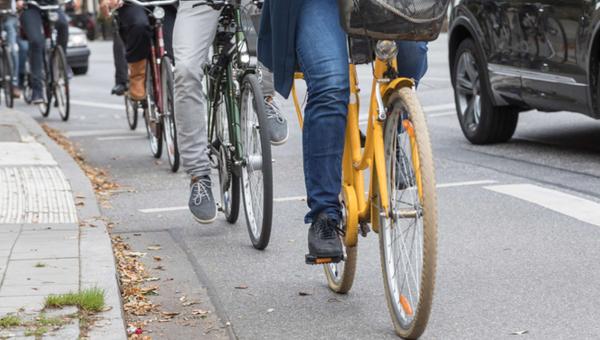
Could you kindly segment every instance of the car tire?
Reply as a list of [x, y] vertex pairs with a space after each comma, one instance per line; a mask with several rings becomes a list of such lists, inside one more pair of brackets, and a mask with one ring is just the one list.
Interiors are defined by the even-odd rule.
[[484, 58], [472, 39], [468, 38], [461, 42], [457, 49], [452, 67], [452, 83], [454, 90], [455, 103], [459, 122], [464, 135], [472, 144], [486, 144], [506, 142], [511, 138], [515, 131], [518, 121], [519, 109], [509, 106], [494, 106], [491, 99], [492, 94], [489, 85]]
[[77, 75], [83, 75], [87, 73], [88, 71], [88, 66], [84, 66], [82, 67], [76, 67], [72, 69], [74, 74]]

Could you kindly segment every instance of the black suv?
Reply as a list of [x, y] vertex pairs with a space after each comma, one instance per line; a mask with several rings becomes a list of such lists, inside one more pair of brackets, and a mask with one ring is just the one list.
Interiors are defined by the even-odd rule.
[[457, 111], [463, 133], [470, 142], [477, 144], [509, 141], [515, 131], [520, 111], [535, 109], [543, 111], [576, 111], [600, 120], [599, 90], [600, 24], [600, 0], [546, 0], [530, 1], [456, 0], [450, 10], [449, 23], [449, 61]]

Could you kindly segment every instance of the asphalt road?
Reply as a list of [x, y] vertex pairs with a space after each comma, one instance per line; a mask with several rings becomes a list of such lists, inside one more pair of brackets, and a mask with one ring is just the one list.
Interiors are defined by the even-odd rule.
[[[427, 113], [435, 157], [439, 205], [439, 246], [437, 280], [432, 315], [424, 339], [500, 339], [505, 338], [552, 339], [571, 338], [600, 338], [600, 288], [600, 180], [600, 123], [578, 114], [523, 112], [515, 136], [509, 143], [483, 147], [470, 145], [463, 137], [455, 116], [447, 62], [446, 35], [430, 45], [429, 70], [418, 92]], [[48, 119], [42, 119], [36, 109], [18, 102], [17, 106], [68, 135], [82, 147], [89, 162], [108, 169], [117, 182], [130, 190], [113, 195], [111, 208], [102, 211], [118, 224], [113, 231], [126, 237], [135, 250], [144, 251], [149, 244], [161, 244], [162, 250], [151, 253], [162, 256], [165, 271], [152, 271], [161, 278], [160, 295], [154, 298], [166, 308], [183, 310], [177, 298], [184, 294], [196, 297], [219, 318], [195, 327], [182, 326], [183, 321], [151, 324], [156, 339], [222, 338], [234, 333], [239, 339], [395, 339], [384, 298], [376, 234], [360, 240], [358, 266], [354, 288], [344, 297], [328, 291], [322, 268], [303, 264], [306, 250], [305, 202], [293, 199], [276, 202], [270, 247], [260, 253], [251, 247], [242, 215], [236, 225], [228, 225], [221, 215], [213, 225], [198, 225], [183, 207], [187, 204], [188, 179], [184, 173], [170, 174], [166, 159], [154, 161], [141, 128], [132, 133], [127, 127], [121, 98], [109, 96], [113, 72], [110, 42], [92, 43], [90, 72], [72, 81], [72, 120], [63, 124], [54, 111]], [[305, 196], [302, 174], [300, 133], [289, 100], [283, 105], [290, 118], [291, 135], [286, 145], [274, 148], [275, 198]], [[360, 78], [367, 84], [370, 68], [360, 67]], [[151, 255], [144, 260], [153, 268]], [[231, 334], [223, 328], [230, 321]]]

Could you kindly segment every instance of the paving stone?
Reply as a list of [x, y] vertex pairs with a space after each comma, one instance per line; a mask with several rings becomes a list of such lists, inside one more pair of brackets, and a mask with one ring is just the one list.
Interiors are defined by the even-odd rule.
[[20, 224], [0, 224], [0, 233], [18, 233], [21, 229], [22, 225]]
[[10, 251], [14, 244], [18, 236], [18, 233], [0, 233], [0, 256], [4, 256], [5, 255], [1, 255], [7, 251], [7, 250]]
[[72, 339], [75, 340], [79, 339], [80, 333], [79, 324], [79, 320], [75, 319], [70, 323], [66, 325], [55, 331], [49, 332], [42, 337], [43, 340], [68, 340]]
[[44, 146], [38, 143], [3, 142], [0, 151], [0, 165], [4, 166], [17, 165], [33, 165], [37, 166], [44, 165], [58, 165], [54, 159]]
[[51, 294], [63, 294], [71, 292], [77, 292], [79, 289], [79, 285], [71, 285], [49, 284], [43, 285], [32, 285], [14, 286], [10, 286], [4, 285], [0, 290], [0, 297], [11, 296], [20, 296], [25, 294], [35, 296], [47, 296]]
[[19, 133], [19, 131], [15, 125], [1, 124], [0, 125], [0, 142], [19, 142], [21, 141], [21, 137]]
[[79, 225], [76, 223], [41, 223], [37, 224], [22, 224], [22, 231], [35, 231], [56, 230], [79, 230]]
[[[26, 260], [16, 261], [10, 260], [3, 284], [2, 289], [8, 286], [39, 286], [51, 284], [68, 285], [75, 285], [79, 283], [79, 259], [71, 259], [33, 260]], [[44, 267], [35, 267], [39, 264]], [[29, 294], [20, 294], [24, 296]]]
[[39, 230], [37, 231], [23, 231], [17, 240], [11, 255], [11, 260], [22, 259], [67, 258], [71, 258], [78, 257], [79, 253], [78, 238], [78, 230]]
[[43, 308], [45, 297], [43, 296], [38, 296], [26, 295], [24, 296], [10, 296], [0, 297], [0, 305], [2, 309], [6, 311], [6, 313], [34, 313], [38, 312]]

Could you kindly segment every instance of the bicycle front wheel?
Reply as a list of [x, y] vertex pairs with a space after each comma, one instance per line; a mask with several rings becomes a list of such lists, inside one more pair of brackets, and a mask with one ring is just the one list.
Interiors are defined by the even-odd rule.
[[147, 134], [148, 135], [151, 152], [154, 158], [160, 158], [162, 154], [162, 125], [158, 115], [157, 109], [154, 97], [154, 83], [151, 63], [149, 60], [146, 65], [146, 83], [145, 81], [146, 98], [144, 110], [144, 115]]
[[5, 99], [5, 103], [8, 108], [12, 108], [14, 99], [12, 95], [13, 93], [13, 82], [12, 63], [8, 49], [4, 47], [2, 50], [2, 61], [1, 66], [2, 84], [3, 92]]
[[241, 173], [243, 199], [249, 235], [254, 248], [261, 250], [267, 247], [270, 237], [272, 220], [273, 198], [272, 165], [270, 138], [266, 122], [266, 117], [262, 91], [257, 77], [251, 73], [244, 77], [242, 85], [240, 118], [241, 124], [241, 139], [243, 151], [244, 163]]
[[173, 69], [173, 65], [169, 57], [165, 55], [161, 62], [161, 76], [163, 99], [163, 124], [164, 128], [163, 135], [166, 146], [167, 156], [170, 166], [171, 172], [177, 172], [179, 168], [179, 152], [177, 142], [175, 119], [174, 114]]
[[124, 97], [125, 102], [126, 114], [127, 121], [129, 126], [131, 130], [136, 130], [137, 126], [138, 116], [138, 103], [134, 101], [130, 98], [128, 94], [127, 93]]
[[402, 88], [388, 98], [387, 106], [389, 114], [384, 127], [385, 168], [388, 175], [387, 182], [389, 213], [380, 208], [379, 227], [380, 253], [386, 299], [396, 333], [402, 337], [411, 339], [418, 338], [425, 329], [429, 318], [434, 290], [437, 246], [437, 224], [435, 182], [431, 147], [424, 114], [414, 91], [409, 88]]
[[[53, 82], [53, 89], [55, 104], [58, 110], [60, 116], [63, 121], [67, 121], [69, 119], [70, 109], [70, 103], [69, 82], [67, 70], [68, 65], [67, 64], [64, 52], [60, 46], [57, 46], [54, 51], [52, 60]], [[48, 98], [48, 106], [50, 106], [51, 102], [50, 98]]]

